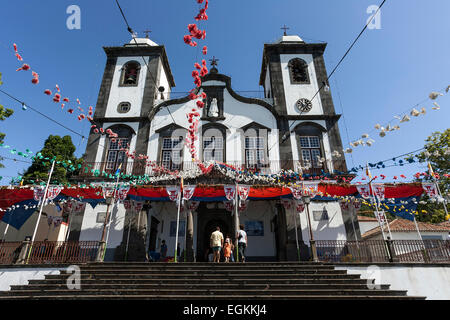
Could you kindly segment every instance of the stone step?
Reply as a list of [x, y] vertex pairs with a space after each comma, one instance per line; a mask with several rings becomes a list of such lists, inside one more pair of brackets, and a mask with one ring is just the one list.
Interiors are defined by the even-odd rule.
[[170, 296], [152, 295], [92, 295], [79, 294], [71, 296], [65, 295], [56, 296], [58, 295], [36, 296], [29, 295], [27, 296], [0, 296], [0, 300], [66, 300], [160, 300], [164, 297], [164, 300], [225, 300], [238, 301], [245, 300], [249, 301], [254, 300], [332, 300], [391, 300], [423, 300], [427, 297], [415, 296], [372, 296], [364, 295], [358, 296], [316, 295], [306, 295], [302, 296], [298, 295], [272, 295], [268, 296], [250, 295], [218, 295], [214, 296], [208, 295], [198, 295], [184, 296], [174, 295]]
[[94, 274], [92, 275], [112, 273], [117, 275], [134, 274], [146, 274], [150, 275], [157, 274], [165, 274], [169, 275], [176, 274], [207, 275], [214, 274], [226, 276], [236, 274], [261, 274], [280, 275], [289, 274], [294, 276], [297, 274], [347, 274], [347, 270], [316, 270], [318, 269], [309, 270], [297, 269], [299, 270], [291, 269], [267, 270], [256, 270], [236, 269], [232, 269], [224, 270], [226, 269], [215, 270], [211, 269], [199, 270], [165, 270], [143, 269], [133, 269], [120, 269], [114, 270], [94, 269], [88, 270], [84, 269], [80, 269], [81, 274]]
[[138, 264], [132, 263], [115, 265], [114, 264], [90, 263], [88, 264], [81, 264], [80, 266], [87, 269], [94, 268], [94, 269], [103, 268], [121, 269], [130, 268], [159, 268], [164, 269], [168, 268], [181, 269], [194, 269], [217, 268], [237, 268], [248, 269], [281, 268], [279, 269], [288, 268], [318, 269], [334, 269], [334, 265], [327, 265], [299, 264], [301, 263], [293, 264], [261, 264], [239, 263], [207, 263], [203, 264], [171, 263], [142, 263]]
[[7, 295], [11, 295], [15, 296], [19, 295], [34, 296], [42, 295], [46, 296], [51, 295], [67, 295], [71, 296], [75, 294], [96, 295], [136, 295], [140, 296], [151, 295], [169, 296], [176, 295], [180, 296], [203, 295], [228, 295], [232, 296], [237, 295], [250, 295], [255, 296], [278, 295], [295, 295], [302, 296], [311, 295], [358, 296], [406, 296], [406, 291], [402, 290], [381, 290], [359, 289], [304, 289], [300, 290], [296, 289], [270, 289], [265, 290], [247, 289], [213, 289], [209, 290], [201, 289], [193, 289], [189, 290], [181, 289], [166, 289], [162, 288], [154, 289], [119, 289], [115, 288], [114, 290], [109, 289], [87, 290], [76, 291], [68, 289], [62, 290], [55, 290], [51, 289], [41, 290], [32, 290], [8, 291], [3, 294]]
[[[358, 278], [354, 279], [340, 278], [301, 279], [297, 278], [293, 279], [255, 279], [243, 278], [241, 279], [234, 279], [232, 282], [238, 284], [319, 284], [326, 284], [330, 285], [337, 284], [367, 284], [367, 280]], [[131, 284], [135, 285], [142, 284], [156, 284], [160, 285], [169, 284], [190, 285], [194, 282], [189, 279], [119, 279], [111, 277], [112, 278], [94, 279], [83, 279], [82, 284]], [[45, 284], [54, 285], [59, 284], [66, 285], [67, 280], [65, 277], [60, 279], [29, 280], [29, 285], [38, 285]], [[201, 283], [219, 286], [230, 283], [231, 281], [228, 279], [219, 278], [221, 279], [196, 279], [195, 283], [201, 284]]]
[[[307, 274], [298, 273], [294, 274], [265, 274], [243, 273], [233, 273], [227, 274], [223, 273], [201, 274], [183, 273], [165, 274], [157, 273], [159, 274], [139, 273], [141, 274], [133, 273], [119, 274], [103, 273], [89, 274], [81, 273], [80, 278], [82, 279], [101, 279], [113, 277], [115, 279], [171, 279], [175, 278], [182, 279], [191, 279], [192, 281], [196, 281], [200, 278], [207, 279], [216, 279], [225, 278], [231, 281], [235, 279], [249, 278], [270, 279], [307, 279], [336, 278], [355, 279], [360, 278], [360, 274], [352, 274], [340, 273], [336, 274], [332, 273], [325, 273], [315, 274], [317, 273]], [[44, 279], [66, 279], [71, 275], [65, 274], [61, 274], [57, 275], [46, 275]]]
[[[218, 286], [217, 284], [201, 283], [188, 284], [166, 283], [148, 283], [144, 284], [138, 283], [86, 283], [81, 283], [81, 290], [94, 290], [106, 289], [110, 290], [121, 289], [156, 289], [160, 288], [165, 289], [186, 289], [184, 290], [199, 289], [207, 290], [216, 289], [234, 289], [232, 290], [246, 289], [263, 290], [269, 287], [271, 290], [292, 289], [300, 290], [307, 289], [368, 289], [367, 283], [358, 283], [354, 284], [350, 283], [330, 284], [319, 284], [315, 283], [305, 284], [271, 284], [261, 283], [257, 284], [251, 283], [223, 283]], [[24, 290], [63, 290], [68, 288], [66, 283], [53, 284], [45, 283], [40, 284], [20, 285], [15, 285], [11, 286], [11, 291]], [[379, 286], [380, 289], [387, 290], [389, 289], [390, 285], [384, 284]]]
[[208, 266], [193, 267], [173, 266], [154, 266], [149, 265], [145, 266], [126, 266], [121, 267], [105, 266], [81, 266], [80, 269], [88, 271], [95, 270], [111, 271], [124, 270], [141, 270], [178, 271], [182, 270], [187, 271], [203, 271], [208, 270], [217, 271], [246, 270], [253, 271], [280, 271], [284, 270], [295, 271], [301, 270], [308, 271], [313, 271], [317, 270], [324, 271], [328, 271], [335, 270], [335, 268], [330, 266], [321, 266], [317, 267], [305, 266], [265, 266], [245, 267], [241, 267], [232, 265], [227, 267], [214, 265]]

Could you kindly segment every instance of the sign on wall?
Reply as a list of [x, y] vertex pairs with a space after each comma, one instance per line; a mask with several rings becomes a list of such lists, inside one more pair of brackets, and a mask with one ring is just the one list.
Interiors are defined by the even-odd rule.
[[247, 236], [264, 236], [264, 225], [263, 221], [246, 221], [245, 224], [245, 230], [247, 234]]

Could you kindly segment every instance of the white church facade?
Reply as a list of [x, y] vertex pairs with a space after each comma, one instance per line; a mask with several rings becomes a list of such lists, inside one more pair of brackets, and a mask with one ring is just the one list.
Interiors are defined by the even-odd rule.
[[[202, 79], [202, 84], [197, 93], [206, 93], [198, 130], [199, 138], [196, 142], [197, 156], [201, 161], [223, 163], [265, 174], [275, 174], [283, 170], [293, 170], [309, 177], [328, 175], [331, 180], [347, 171], [338, 125], [339, 116], [335, 112], [328, 83], [323, 55], [326, 44], [307, 44], [300, 37], [284, 35], [278, 42], [264, 45], [259, 83], [264, 89], [264, 99], [244, 97], [233, 90], [231, 77], [221, 74], [215, 64]], [[151, 162], [169, 171], [189, 170], [193, 165], [189, 148], [183, 143], [190, 124], [186, 116], [196, 103], [188, 97], [172, 99], [171, 92], [175, 84], [164, 46], [158, 45], [147, 38], [136, 38], [122, 47], [104, 47], [107, 60], [94, 116], [95, 123], [105, 131], [110, 129], [119, 135], [115, 140], [91, 130], [83, 162], [99, 172], [115, 173], [118, 168], [124, 173], [138, 176], [155, 174], [154, 167], [145, 164]], [[248, 202], [248, 208], [239, 215], [240, 223], [249, 228], [247, 256], [250, 261], [281, 261], [297, 259], [296, 236], [297, 231], [303, 259], [308, 259], [309, 232], [306, 214], [297, 215], [294, 208], [286, 210], [277, 199]], [[129, 248], [138, 248], [139, 253], [159, 251], [162, 239], [167, 243], [169, 256], [173, 256], [175, 247], [174, 225], [177, 215], [176, 202], [164, 201], [146, 202], [139, 214], [128, 212], [121, 202], [113, 206], [107, 244], [107, 260], [113, 259], [126, 240], [130, 218], [132, 227]], [[327, 200], [312, 201], [309, 207], [314, 238], [321, 240], [351, 240], [356, 237], [352, 225], [358, 225], [356, 218], [341, 210], [339, 202]], [[197, 210], [192, 213], [193, 237], [192, 242], [195, 261], [203, 261], [209, 245], [210, 232], [218, 225], [225, 235], [234, 236], [233, 218], [221, 201], [201, 202]], [[88, 204], [84, 213], [74, 218], [71, 227], [70, 240], [100, 240], [103, 228], [102, 214], [106, 212], [106, 204], [101, 203], [93, 208]], [[185, 250], [187, 213], [182, 212], [179, 242], [181, 251]], [[217, 174], [207, 182], [212, 185], [225, 184]], [[85, 175], [79, 178], [88, 182], [101, 181], [100, 177]], [[123, 150], [123, 146], [128, 146], [130, 157]]]

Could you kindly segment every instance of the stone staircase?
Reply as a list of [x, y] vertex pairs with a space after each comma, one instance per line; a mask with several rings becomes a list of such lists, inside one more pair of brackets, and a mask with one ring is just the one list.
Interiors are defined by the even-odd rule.
[[415, 299], [425, 299], [425, 297], [406, 296], [406, 291], [389, 290], [389, 284], [383, 284], [377, 289], [369, 289], [365, 279], [361, 279], [359, 275], [347, 274], [347, 270], [336, 270], [331, 264], [278, 262], [266, 263], [222, 263], [218, 264], [208, 263], [141, 263], [137, 262], [123, 263], [119, 262], [111, 263], [80, 264], [81, 274], [81, 290], [68, 289], [66, 280], [70, 275], [63, 269], [59, 275], [47, 275], [44, 280], [30, 280], [28, 285], [11, 286], [11, 291], [0, 292], [0, 300], [37, 299], [106, 299], [180, 299], [184, 300], [191, 299], [251, 300], [278, 299], [284, 300], [293, 299], [392, 299], [396, 300]]

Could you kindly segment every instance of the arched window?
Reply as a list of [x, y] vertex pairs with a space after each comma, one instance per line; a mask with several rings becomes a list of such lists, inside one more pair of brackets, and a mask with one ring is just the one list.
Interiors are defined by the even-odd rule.
[[256, 123], [252, 123], [242, 128], [244, 131], [244, 148], [245, 164], [246, 168], [255, 170], [269, 166], [268, 155], [268, 142], [268, 129]]
[[129, 61], [124, 65], [122, 69], [122, 73], [120, 85], [123, 86], [136, 86], [138, 85], [138, 81], [140, 69], [140, 64], [136, 61]]
[[184, 140], [187, 133], [186, 129], [176, 125], [172, 124], [155, 131], [159, 134], [160, 140], [159, 146], [160, 145], [158, 157], [158, 163], [164, 168], [171, 171], [183, 169], [183, 156]]
[[325, 129], [317, 125], [308, 123], [306, 124], [301, 124], [295, 128], [300, 159], [303, 167], [307, 167], [311, 173], [320, 173], [322, 169], [326, 172], [326, 164], [324, 152], [322, 139], [323, 133]]
[[291, 83], [294, 84], [309, 84], [310, 82], [307, 63], [303, 60], [299, 58], [296, 58], [289, 61], [288, 65]]
[[134, 133], [132, 129], [126, 126], [120, 125], [109, 127], [114, 133], [118, 134], [118, 138], [107, 138], [107, 142], [106, 144], [107, 148], [105, 158], [105, 171], [109, 173], [115, 173], [120, 166], [121, 172], [125, 172], [127, 163], [126, 149], [128, 149], [130, 144], [133, 133]]
[[225, 162], [225, 146], [226, 132], [226, 128], [218, 125], [204, 125], [203, 128], [202, 140], [203, 144], [203, 160], [204, 162], [208, 161]]

